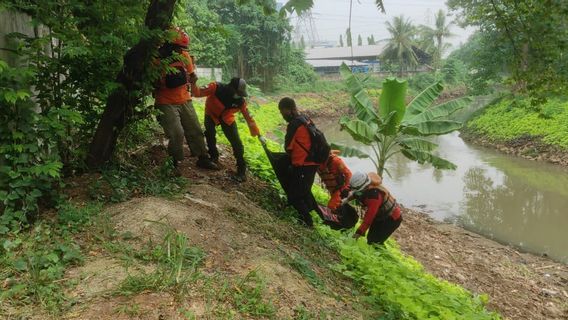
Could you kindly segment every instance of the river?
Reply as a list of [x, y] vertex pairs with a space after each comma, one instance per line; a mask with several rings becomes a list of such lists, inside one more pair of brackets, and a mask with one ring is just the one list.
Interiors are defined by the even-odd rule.
[[[436, 220], [453, 223], [502, 243], [509, 244], [524, 251], [545, 255], [568, 264], [568, 169], [547, 163], [532, 161], [500, 153], [496, 151], [466, 143], [455, 133], [433, 138], [439, 145], [437, 151], [440, 156], [453, 162], [459, 167], [455, 170], [438, 170], [429, 165], [421, 165], [407, 159], [400, 154], [390, 159], [386, 166], [392, 176], [385, 175], [384, 182], [403, 206], [427, 213]], [[338, 126], [328, 125], [323, 128], [328, 141], [348, 145], [358, 144], [346, 133], [338, 130]], [[369, 159], [345, 158], [345, 162], [353, 170], [375, 171], [374, 166]]]

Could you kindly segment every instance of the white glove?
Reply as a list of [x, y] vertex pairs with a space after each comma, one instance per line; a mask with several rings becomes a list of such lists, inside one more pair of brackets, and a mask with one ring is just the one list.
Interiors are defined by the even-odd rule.
[[265, 137], [263, 136], [259, 136], [259, 139], [262, 144], [266, 144], [266, 140], [267, 141]]

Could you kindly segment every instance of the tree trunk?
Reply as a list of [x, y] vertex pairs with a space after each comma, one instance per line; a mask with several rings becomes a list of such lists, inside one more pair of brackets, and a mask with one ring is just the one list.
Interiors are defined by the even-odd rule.
[[[116, 79], [119, 87], [112, 92], [107, 99], [105, 108], [90, 146], [86, 161], [88, 168], [97, 168], [109, 161], [112, 155], [120, 132], [131, 116], [134, 107], [144, 95], [143, 88], [143, 78], [146, 68], [149, 64], [153, 50], [159, 45], [160, 38], [155, 37], [147, 39], [142, 39], [124, 55], [124, 64]], [[145, 26], [150, 30], [164, 30], [168, 28], [172, 18], [176, 0], [151, 0], [145, 19]]]

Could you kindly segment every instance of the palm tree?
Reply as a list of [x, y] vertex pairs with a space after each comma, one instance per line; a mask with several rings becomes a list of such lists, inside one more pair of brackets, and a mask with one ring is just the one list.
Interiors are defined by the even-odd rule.
[[381, 41], [387, 41], [386, 47], [382, 55], [384, 59], [389, 60], [398, 61], [400, 69], [399, 76], [402, 76], [403, 70], [418, 64], [418, 60], [414, 51], [413, 46], [415, 43], [414, 39], [417, 33], [416, 27], [412, 25], [411, 21], [409, 19], [405, 19], [403, 15], [394, 17], [392, 23], [387, 21], [386, 24], [391, 37]]
[[435, 65], [438, 69], [440, 67], [441, 59], [443, 52], [450, 46], [448, 43], [444, 43], [444, 39], [454, 36], [450, 31], [450, 27], [455, 23], [452, 21], [446, 24], [446, 15], [443, 10], [439, 10], [435, 15], [435, 27], [433, 28], [426, 26], [420, 26], [425, 39], [430, 39], [434, 44], [433, 53]]

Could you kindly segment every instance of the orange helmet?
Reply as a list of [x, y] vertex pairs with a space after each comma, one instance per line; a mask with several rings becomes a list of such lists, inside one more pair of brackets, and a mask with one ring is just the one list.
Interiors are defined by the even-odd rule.
[[173, 39], [172, 43], [177, 45], [183, 48], [187, 49], [190, 42], [190, 38], [189, 37], [181, 28], [177, 27], [173, 29], [178, 33], [178, 34], [174, 40]]

